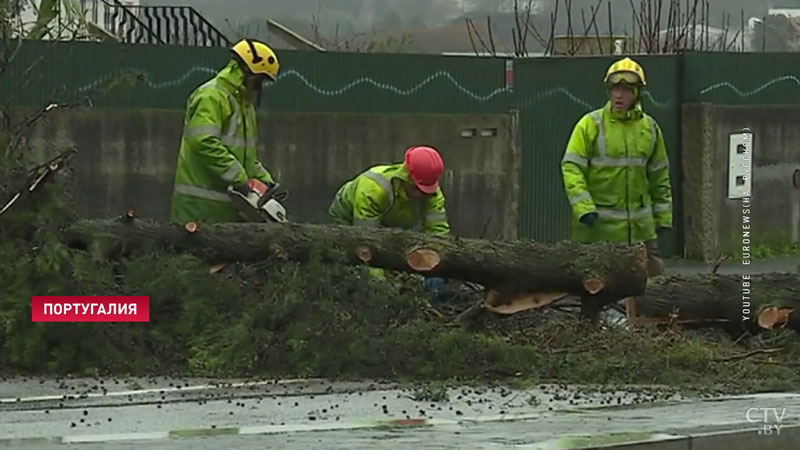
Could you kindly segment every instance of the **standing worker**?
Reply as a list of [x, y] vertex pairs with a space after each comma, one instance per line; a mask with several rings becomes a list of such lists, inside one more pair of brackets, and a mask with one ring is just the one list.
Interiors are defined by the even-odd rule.
[[[339, 189], [329, 208], [329, 215], [334, 222], [343, 225], [375, 227], [383, 226], [404, 229], [413, 229], [432, 234], [449, 234], [450, 228], [446, 215], [445, 198], [438, 182], [444, 171], [444, 162], [437, 150], [428, 146], [413, 146], [406, 151], [404, 162], [386, 165], [373, 166], [345, 184]], [[425, 286], [434, 291], [443, 292], [444, 280], [437, 278], [426, 278]], [[369, 272], [378, 277], [383, 277], [383, 270], [374, 268]]]
[[[563, 180], [572, 211], [572, 238], [578, 242], [589, 243], [603, 241], [633, 244], [645, 242], [648, 255], [648, 276], [654, 276], [663, 273], [663, 263], [659, 254], [657, 237], [672, 227], [672, 198], [668, 156], [663, 135], [657, 122], [642, 110], [641, 91], [647, 84], [643, 68], [631, 58], [624, 58], [611, 65], [604, 79], [610, 98], [603, 108], [588, 113], [579, 120], [569, 139], [561, 165]], [[635, 305], [632, 298], [626, 301], [629, 320], [635, 317]]]
[[217, 75], [192, 92], [187, 105], [183, 134], [178, 159], [171, 213], [171, 222], [199, 221], [208, 223], [241, 221], [226, 189], [231, 185], [246, 196], [251, 188], [264, 192], [275, 186], [274, 180], [258, 159], [258, 129], [255, 109], [259, 104], [263, 84], [276, 81], [280, 63], [273, 51], [267, 44], [245, 38], [233, 46], [231, 60]]

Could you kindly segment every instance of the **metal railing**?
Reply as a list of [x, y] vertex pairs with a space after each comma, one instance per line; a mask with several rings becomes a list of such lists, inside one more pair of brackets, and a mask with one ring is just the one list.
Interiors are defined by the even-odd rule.
[[195, 9], [189, 6], [149, 6], [127, 5], [117, 0], [81, 0], [82, 5], [87, 14], [87, 19], [128, 43], [214, 47], [231, 45], [230, 40]]

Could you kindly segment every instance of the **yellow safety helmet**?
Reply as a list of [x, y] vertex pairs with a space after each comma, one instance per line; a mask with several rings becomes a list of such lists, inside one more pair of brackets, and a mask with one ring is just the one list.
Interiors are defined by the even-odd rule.
[[233, 53], [237, 55], [253, 74], [267, 76], [271, 81], [276, 81], [279, 69], [279, 64], [277, 56], [269, 46], [261, 42], [249, 39], [242, 39], [232, 47]]
[[621, 82], [625, 82], [633, 85], [646, 86], [646, 81], [643, 68], [636, 62], [630, 58], [627, 57], [612, 64], [605, 75], [604, 82], [608, 84], [613, 85]]

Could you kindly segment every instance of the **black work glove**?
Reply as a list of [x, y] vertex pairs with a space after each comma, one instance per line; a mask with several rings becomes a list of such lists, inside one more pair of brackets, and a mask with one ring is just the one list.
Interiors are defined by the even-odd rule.
[[272, 183], [267, 183], [269, 190], [271, 199], [273, 198], [282, 203], [285, 202], [289, 194], [288, 190], [281, 188], [279, 184], [275, 182], [270, 182]]
[[590, 212], [590, 213], [585, 214], [580, 218], [580, 222], [588, 226], [593, 226], [598, 216], [598, 213], [594, 212]]
[[245, 197], [249, 195], [250, 189], [247, 183], [243, 183], [238, 185], [233, 186], [233, 189], [238, 192], [245, 196]]

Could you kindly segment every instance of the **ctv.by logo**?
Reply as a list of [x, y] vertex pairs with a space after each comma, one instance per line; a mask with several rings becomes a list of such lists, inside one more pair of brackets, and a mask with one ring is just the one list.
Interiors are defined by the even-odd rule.
[[786, 408], [757, 408], [753, 407], [746, 410], [746, 418], [749, 423], [763, 423], [763, 429], [758, 430], [758, 434], [767, 435], [776, 434], [774, 435], [779, 435], [782, 427], [782, 422], [786, 415]]

